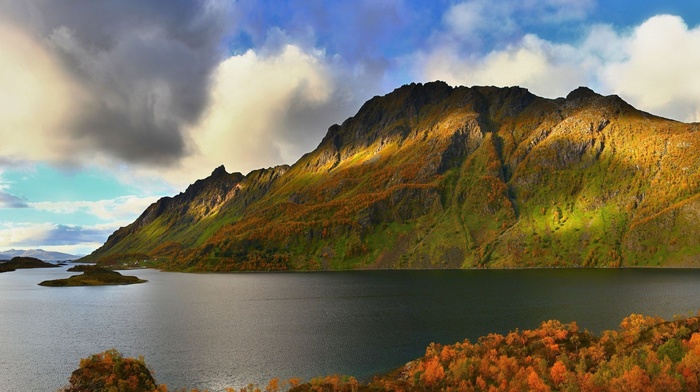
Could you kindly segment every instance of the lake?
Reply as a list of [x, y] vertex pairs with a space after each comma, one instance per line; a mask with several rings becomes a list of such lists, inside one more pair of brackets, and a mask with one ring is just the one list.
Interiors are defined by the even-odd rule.
[[580, 327], [596, 331], [615, 328], [631, 312], [666, 317], [695, 314], [700, 308], [700, 270], [674, 269], [572, 269], [465, 271], [382, 271], [287, 273], [201, 274], [164, 273], [153, 270], [124, 271], [150, 281], [130, 286], [55, 288], [37, 286], [40, 281], [72, 275], [63, 268], [26, 270], [0, 274], [0, 390], [53, 391], [66, 384], [71, 372], [78, 367], [80, 358], [115, 347], [126, 356], [143, 355], [158, 381], [172, 388], [196, 388], [218, 391], [228, 386], [240, 387], [251, 382], [265, 385], [270, 378], [310, 377], [339, 373], [363, 378], [395, 368], [423, 354], [429, 342], [452, 343], [468, 338], [473, 340], [490, 332], [506, 333], [511, 330], [537, 327], [542, 320], [576, 321]]

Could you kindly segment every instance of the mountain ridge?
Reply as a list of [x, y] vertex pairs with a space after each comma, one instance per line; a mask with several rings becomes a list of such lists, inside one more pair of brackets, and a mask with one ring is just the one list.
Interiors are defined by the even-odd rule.
[[66, 261], [78, 259], [80, 256], [59, 252], [50, 251], [46, 251], [42, 249], [29, 249], [21, 250], [11, 249], [4, 251], [0, 251], [0, 260], [9, 260], [15, 257], [28, 257], [35, 258], [46, 261]]
[[117, 231], [85, 261], [114, 260], [120, 255], [136, 253], [161, 260], [161, 268], [179, 270], [329, 269], [364, 268], [490, 268], [543, 266], [700, 265], [700, 249], [691, 238], [700, 233], [690, 222], [699, 214], [700, 158], [693, 147], [699, 144], [698, 124], [685, 124], [638, 111], [616, 95], [604, 96], [582, 86], [561, 99], [541, 98], [520, 87], [452, 87], [442, 82], [405, 85], [384, 96], [371, 98], [354, 116], [330, 127], [316, 149], [304, 155], [294, 165], [256, 170], [244, 176], [239, 173], [228, 174], [223, 166], [179, 195], [154, 202], [134, 223]]

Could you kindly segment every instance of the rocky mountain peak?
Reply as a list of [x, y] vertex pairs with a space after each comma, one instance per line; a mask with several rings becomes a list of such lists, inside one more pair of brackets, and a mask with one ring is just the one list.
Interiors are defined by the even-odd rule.
[[602, 97], [601, 95], [595, 92], [591, 89], [587, 87], [580, 86], [569, 93], [566, 97], [567, 101]]
[[226, 170], [224, 165], [221, 165], [218, 167], [212, 172], [210, 177], [220, 177], [228, 174], [228, 172]]
[[448, 112], [456, 112], [473, 117], [478, 125], [472, 124], [468, 127], [473, 137], [478, 137], [479, 132], [485, 132], [490, 128], [487, 123], [492, 122], [500, 122], [506, 118], [515, 118], [534, 102], [541, 99], [522, 87], [498, 87], [490, 86], [478, 87], [453, 87], [442, 81], [425, 83], [411, 83], [398, 88], [384, 96], [375, 96], [364, 104], [359, 110], [356, 115], [345, 120], [341, 125], [335, 124], [331, 126], [315, 152], [315, 161], [309, 162], [307, 167], [322, 168], [331, 163], [335, 165], [359, 152], [377, 144], [379, 149], [388, 144], [402, 145], [407, 139], [417, 138], [419, 129], [429, 133], [439, 131], [435, 127], [441, 116]]

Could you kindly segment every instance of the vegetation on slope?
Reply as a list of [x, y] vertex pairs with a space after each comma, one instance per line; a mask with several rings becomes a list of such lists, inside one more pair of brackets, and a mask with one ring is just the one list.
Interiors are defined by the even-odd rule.
[[406, 85], [385, 96], [373, 98], [341, 125], [332, 125], [317, 148], [292, 165], [254, 171], [245, 176], [218, 168], [206, 179], [196, 182], [182, 194], [156, 202], [133, 224], [114, 233], [105, 245], [84, 260], [99, 261], [133, 253], [146, 254], [164, 269], [194, 271], [383, 268], [495, 268], [553, 266], [700, 266], [700, 226], [694, 224], [700, 217], [700, 125], [675, 122], [636, 110], [617, 96], [601, 96], [583, 87], [555, 101], [534, 96], [523, 88], [451, 87], [441, 82]]
[[[579, 329], [575, 323], [563, 324], [557, 321], [543, 322], [538, 329], [512, 332], [506, 335], [493, 334], [480, 338], [475, 344], [466, 341], [452, 345], [431, 344], [423, 357], [409, 363], [388, 375], [380, 376], [365, 384], [351, 377], [329, 376], [302, 383], [296, 378], [283, 383], [274, 378], [264, 390], [270, 392], [286, 389], [296, 392], [415, 391], [665, 391], [696, 391], [700, 389], [700, 316], [667, 322], [658, 318], [633, 314], [622, 321], [619, 331], [605, 331], [599, 336]], [[95, 387], [90, 391], [168, 391], [165, 385], [156, 386], [142, 359], [124, 359], [114, 349], [82, 360], [79, 369], [73, 373], [66, 391], [80, 391], [87, 384]], [[260, 387], [248, 386], [240, 392], [261, 392]]]

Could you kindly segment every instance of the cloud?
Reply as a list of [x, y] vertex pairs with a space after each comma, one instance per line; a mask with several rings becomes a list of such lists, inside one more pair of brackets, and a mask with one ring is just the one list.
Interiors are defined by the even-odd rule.
[[22, 198], [7, 192], [8, 188], [10, 188], [10, 184], [2, 178], [3, 172], [2, 167], [4, 162], [0, 162], [0, 209], [7, 209], [28, 208], [27, 202]]
[[252, 170], [264, 162], [279, 164], [285, 163], [286, 154], [284, 141], [279, 138], [284, 135], [284, 118], [294, 105], [305, 106], [321, 105], [327, 100], [332, 88], [330, 77], [320, 58], [320, 54], [305, 54], [296, 46], [288, 45], [279, 53], [272, 56], [262, 56], [251, 50], [242, 55], [231, 57], [220, 64], [214, 77], [214, 85], [211, 95], [211, 105], [198, 127], [192, 131], [192, 136], [200, 150], [213, 162], [224, 162], [235, 167], [235, 170]]
[[75, 245], [87, 243], [103, 243], [108, 235], [114, 231], [109, 227], [88, 227], [61, 225], [53, 225], [51, 229], [44, 232], [40, 243], [51, 246], [70, 245]]
[[2, 191], [0, 186], [0, 208], [28, 208], [26, 201], [16, 196]]
[[[397, 86], [386, 83], [386, 72], [392, 65], [383, 52], [398, 29], [407, 35], [421, 36], [408, 27], [418, 18], [401, 0], [380, 3], [364, 0], [350, 5], [318, 6], [288, 1], [266, 10], [263, 17], [256, 2], [200, 1], [168, 1], [117, 3], [105, 2], [84, 2], [78, 7], [63, 0], [20, 3], [0, 0], [0, 27], [15, 26], [12, 31], [24, 40], [4, 52], [14, 69], [26, 69], [37, 87], [20, 112], [10, 107], [6, 112], [25, 113], [21, 118], [0, 118], [3, 139], [12, 141], [0, 147], [0, 160], [48, 161], [69, 166], [100, 165], [138, 173], [137, 178], [152, 178], [163, 175], [178, 185], [188, 184], [224, 162], [232, 170], [243, 172], [276, 164], [291, 163], [316, 146], [330, 125], [352, 115], [367, 98]], [[255, 47], [223, 57], [225, 37], [238, 34], [251, 35]], [[48, 72], [31, 63], [35, 58], [44, 59]], [[19, 88], [7, 91], [9, 103], [18, 95]], [[3, 79], [11, 79], [15, 76], [8, 70]], [[23, 55], [26, 48], [34, 51]], [[20, 85], [32, 86], [24, 80]]]
[[[24, 249], [39, 248], [77, 254], [87, 254], [102, 245], [108, 237], [112, 233], [120, 227], [128, 225], [152, 203], [156, 201], [155, 197], [124, 196], [113, 199], [94, 201], [38, 202], [25, 202], [21, 200], [22, 206], [33, 212], [45, 213], [50, 219], [46, 222], [41, 223], [33, 222], [0, 222], [0, 249], [20, 248]], [[96, 218], [91, 221], [103, 222], [93, 225], [87, 225], [55, 223], [55, 221], [70, 221], [72, 214], [84, 213]], [[2, 206], [4, 193], [0, 192], [0, 209]], [[14, 198], [10, 198], [10, 202], [19, 202]], [[62, 220], [61, 216], [67, 217]]]
[[147, 197], [126, 196], [113, 199], [96, 201], [75, 201], [53, 202], [36, 202], [28, 203], [27, 207], [40, 211], [44, 211], [56, 214], [73, 214], [77, 212], [85, 212], [105, 222], [112, 222], [113, 225], [125, 225], [131, 222], [135, 217], [139, 215], [151, 204], [158, 200], [156, 197]]
[[653, 113], [688, 121], [700, 121], [700, 44], [700, 25], [690, 29], [679, 16], [659, 15], [649, 19], [635, 29], [631, 35], [617, 37], [625, 59], [609, 63], [601, 72], [603, 82], [608, 88]]
[[620, 31], [609, 25], [593, 25], [588, 28], [582, 39], [573, 43], [559, 43], [546, 40], [532, 34], [525, 34], [512, 43], [484, 54], [464, 53], [465, 44], [443, 39], [442, 44], [427, 51], [417, 52], [414, 57], [414, 74], [419, 81], [440, 79], [454, 85], [492, 85], [503, 86], [518, 85], [528, 88], [536, 94], [552, 98], [563, 96], [580, 85], [590, 86], [602, 94], [617, 94], [632, 104], [645, 111], [683, 121], [700, 121], [700, 76], [697, 71], [700, 67], [700, 27], [690, 28], [678, 16], [660, 15], [651, 18], [634, 28]]
[[81, 89], [73, 83], [50, 52], [31, 37], [15, 26], [0, 21], [0, 87], [0, 140], [0, 155], [4, 164], [11, 164], [19, 159], [56, 160], [63, 158], [63, 138], [66, 124], [70, 119], [73, 104], [82, 94]]
[[437, 41], [452, 41], [459, 42], [463, 45], [468, 45], [470, 49], [480, 49], [487, 46], [492, 47], [509, 43], [523, 35], [523, 31], [529, 28], [549, 24], [556, 24], [584, 19], [595, 7], [595, 0], [550, 0], [534, 1], [504, 0], [496, 2], [485, 0], [470, 0], [454, 4], [447, 9], [443, 16], [442, 21], [445, 29], [437, 35]]
[[[75, 165], [99, 165], [142, 178], [164, 176], [179, 187], [203, 176], [222, 163], [231, 171], [244, 171], [293, 161], [316, 146], [330, 124], [344, 121], [373, 95], [386, 93], [404, 82], [441, 79], [453, 84], [520, 85], [546, 97], [562, 96], [579, 85], [588, 85], [603, 93], [616, 93], [645, 110], [684, 120], [698, 118], [695, 75], [698, 34], [676, 17], [656, 17], [628, 31], [605, 25], [583, 27], [596, 5], [594, 0], [499, 1], [469, 0], [449, 4], [395, 0], [380, 2], [366, 0], [332, 5], [286, 0], [266, 8], [255, 1], [204, 0], [200, 1], [100, 2], [62, 0], [25, 2], [0, 0], [0, 80], [5, 87], [1, 93], [0, 126], [0, 160], [49, 161]], [[568, 28], [573, 24], [585, 32], [577, 43], [544, 39], [541, 31]], [[654, 40], [673, 43], [653, 51]], [[683, 74], [687, 83], [678, 81]]]
[[101, 225], [90, 227], [59, 225], [47, 223], [41, 224], [15, 224], [0, 224], [0, 249], [32, 249], [41, 248], [45, 250], [58, 251], [75, 254], [86, 254], [103, 244], [106, 239], [116, 228], [110, 225]]
[[529, 23], [554, 23], [556, 24], [578, 20], [584, 20], [596, 7], [597, 0], [542, 0], [538, 1], [528, 1], [510, 2], [518, 11], [528, 14], [525, 20]]
[[489, 85], [510, 86], [519, 85], [528, 88], [537, 94], [553, 97], [559, 96], [579, 86], [586, 84], [585, 70], [570, 57], [575, 51], [567, 45], [557, 45], [541, 39], [533, 35], [526, 35], [517, 43], [499, 51], [491, 52], [481, 57], [462, 57], [456, 48], [449, 46], [437, 49], [426, 56], [422, 55], [418, 57], [422, 79], [429, 80], [439, 79], [454, 85]]
[[[187, 136], [183, 130], [197, 121], [207, 103], [210, 73], [219, 63], [221, 39], [227, 28], [229, 1], [213, 1], [83, 2], [78, 5], [71, 0], [30, 2], [3, 2], [0, 7], [6, 17], [0, 23], [9, 26], [8, 19], [21, 26], [33, 51], [24, 57], [18, 52], [6, 51], [10, 63], [17, 67], [43, 54], [53, 68], [57, 63], [61, 72], [40, 72], [43, 79], [30, 80], [44, 96], [39, 95], [34, 102], [22, 101], [22, 108], [37, 117], [37, 111], [69, 113], [41, 129], [41, 135], [57, 138], [37, 145], [57, 150], [66, 161], [76, 161], [75, 155], [86, 154], [76, 159], [85, 161], [100, 155], [131, 163], [161, 166], [173, 165], [189, 153]], [[11, 124], [15, 132], [23, 132], [37, 120], [28, 121], [24, 116]], [[81, 94], [63, 93], [53, 88], [62, 84], [75, 84]], [[25, 44], [16, 46], [21, 51]], [[29, 75], [38, 74], [30, 69]]]
[[449, 8], [445, 14], [443, 20], [449, 34], [453, 38], [463, 41], [469, 41], [475, 43], [481, 40], [483, 33], [493, 34], [495, 33], [502, 34], [511, 33], [517, 28], [511, 17], [512, 9], [505, 4], [488, 2], [480, 0], [474, 0], [456, 4]]
[[6, 222], [0, 223], [0, 249], [21, 248], [41, 248], [47, 250], [65, 251], [69, 253], [84, 254], [88, 253], [100, 246], [105, 242], [109, 235], [120, 227], [128, 225], [150, 205], [157, 198], [151, 197], [143, 197], [127, 196], [111, 200], [91, 201], [56, 202], [37, 202], [25, 203], [27, 209], [49, 213], [53, 220], [60, 220], [61, 215], [69, 216], [76, 213], [83, 212], [93, 216], [104, 223], [89, 225], [66, 224], [50, 222], [39, 223], [23, 222]]
[[252, 170], [273, 165], [294, 163], [300, 156], [316, 147], [331, 124], [342, 121], [354, 113], [368, 96], [376, 94], [386, 70], [386, 64], [368, 62], [351, 66], [336, 56], [328, 57], [325, 52], [311, 48], [305, 48], [289, 43], [280, 45], [285, 36], [273, 38], [276, 43], [256, 51], [251, 49], [242, 54], [232, 56], [221, 62], [213, 76], [208, 106], [200, 121], [188, 130], [197, 152], [183, 161], [182, 170], [175, 169], [164, 174], [176, 181], [196, 171], [201, 176], [210, 174], [212, 168], [224, 163], [228, 170], [246, 173]]

